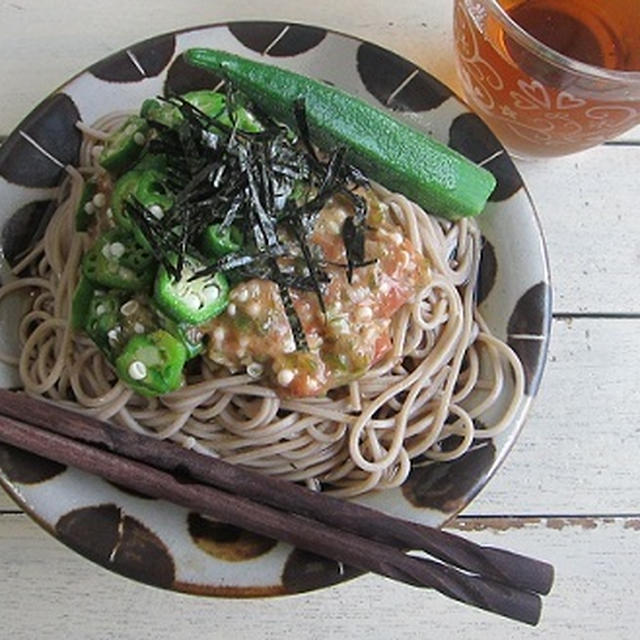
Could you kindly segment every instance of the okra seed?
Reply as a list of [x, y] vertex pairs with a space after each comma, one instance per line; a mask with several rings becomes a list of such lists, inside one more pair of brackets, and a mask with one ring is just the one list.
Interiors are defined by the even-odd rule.
[[105, 194], [101, 193], [98, 193], [93, 197], [92, 202], [95, 208], [101, 208], [105, 206], [106, 202], [106, 198]]
[[109, 219], [113, 218], [113, 210], [109, 207], [106, 211], [106, 215]]
[[138, 322], [136, 322], [134, 326], [134, 332], [137, 334], [142, 334], [145, 332], [145, 328], [144, 325]]
[[95, 208], [93, 203], [91, 202], [87, 202], [84, 206], [84, 210], [86, 214], [91, 215], [95, 214]]
[[138, 310], [139, 306], [138, 302], [134, 300], [129, 300], [121, 306], [120, 310], [122, 314], [126, 316], [130, 316], [134, 314]]
[[164, 216], [164, 212], [161, 206], [156, 204], [149, 206], [149, 211], [156, 219], [161, 220]]
[[143, 146], [146, 140], [145, 135], [140, 132], [136, 132], [133, 137], [134, 142], [138, 145]]
[[201, 306], [201, 301], [198, 295], [194, 293], [189, 293], [184, 298], [184, 302], [186, 306], [190, 309], [195, 310], [199, 309]]
[[94, 146], [91, 152], [92, 156], [97, 157], [102, 153], [104, 147], [101, 145], [98, 145]]
[[285, 387], [289, 385], [293, 381], [294, 377], [294, 372], [290, 369], [282, 369], [277, 375], [277, 381], [279, 385]]
[[227, 308], [227, 311], [228, 315], [233, 316], [237, 315], [236, 314], [236, 306], [234, 303], [230, 303]]
[[253, 362], [246, 367], [247, 374], [254, 379], [259, 378], [263, 374], [264, 368], [262, 364], [255, 362]]
[[125, 246], [120, 242], [115, 242], [110, 245], [109, 250], [111, 255], [116, 258], [119, 258], [123, 256], [125, 252]]
[[110, 330], [107, 333], [107, 337], [110, 342], [114, 342], [117, 341], [118, 337], [118, 329], [115, 328]]
[[217, 343], [221, 343], [223, 340], [225, 336], [226, 332], [224, 328], [219, 326], [214, 330], [213, 334], [214, 338]]
[[106, 311], [106, 307], [102, 304], [101, 304], [96, 307], [96, 313], [98, 316], [103, 315]]
[[219, 298], [220, 292], [219, 288], [215, 285], [211, 285], [204, 288], [202, 293], [203, 293], [204, 298], [207, 303], [212, 303]]
[[129, 376], [134, 380], [142, 380], [146, 377], [147, 373], [147, 369], [144, 363], [140, 361], [134, 361], [129, 365], [128, 372]]
[[250, 342], [248, 337], [244, 336], [241, 336], [239, 340], [239, 345], [242, 349], [246, 349], [248, 347], [249, 343]]

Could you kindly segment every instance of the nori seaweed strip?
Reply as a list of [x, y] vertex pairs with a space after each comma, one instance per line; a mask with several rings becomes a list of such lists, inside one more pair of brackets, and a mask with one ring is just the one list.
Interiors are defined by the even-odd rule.
[[326, 314], [326, 309], [318, 276], [318, 271], [319, 271], [317, 262], [313, 257], [310, 250], [304, 230], [294, 225], [294, 231], [309, 273], [308, 276], [311, 282], [323, 314]]
[[293, 221], [296, 223], [300, 222], [307, 237], [313, 232], [319, 213], [333, 195], [337, 192], [341, 191], [343, 187], [336, 182], [340, 176], [341, 169], [346, 149], [340, 148], [333, 153], [329, 162], [326, 166], [323, 165], [325, 172], [318, 192], [314, 198], [301, 207], [291, 209], [287, 211], [283, 219], [289, 222]]
[[262, 253], [250, 254], [236, 252], [228, 254], [194, 274], [193, 279], [214, 273], [217, 271], [242, 273], [248, 277], [267, 278], [271, 270], [270, 261], [276, 257], [283, 255], [282, 249], [273, 256]]
[[292, 180], [299, 180], [307, 178], [309, 176], [301, 172], [299, 167], [289, 165], [273, 163], [271, 167], [273, 173]]
[[357, 194], [348, 189], [344, 189], [340, 191], [349, 198], [353, 204], [355, 210], [354, 215], [346, 219], [343, 223], [341, 233], [347, 257], [347, 275], [348, 281], [351, 285], [354, 268], [366, 265], [365, 252], [365, 227], [367, 208], [366, 200]]
[[[335, 194], [344, 194], [354, 206], [354, 214], [344, 222], [341, 232], [347, 258], [346, 270], [351, 283], [354, 269], [376, 261], [365, 261], [366, 201], [353, 192], [353, 188], [370, 184], [360, 171], [345, 163], [346, 148], [337, 148], [324, 162], [311, 142], [303, 97], [295, 102], [294, 113], [298, 129], [297, 135], [254, 106], [249, 107], [264, 128], [262, 132], [242, 132], [233, 109], [244, 102], [234, 87], [227, 83], [225, 103], [217, 115], [209, 116], [180, 96], [158, 97], [178, 108], [184, 119], [174, 128], [149, 120], [157, 135], [149, 144], [152, 151], [166, 154], [168, 161], [166, 185], [174, 195], [174, 206], [158, 221], [139, 203], [131, 204], [132, 214], [149, 241], [158, 260], [175, 276], [179, 275], [187, 255], [199, 256], [205, 266], [193, 278], [221, 271], [233, 277], [270, 279], [278, 286], [298, 349], [308, 349], [302, 325], [293, 305], [290, 289], [314, 292], [322, 312], [326, 313], [323, 291], [330, 278], [325, 268], [328, 264], [309, 242], [321, 211]], [[244, 236], [243, 249], [213, 262], [200, 256], [199, 244], [204, 229], [211, 224], [219, 224], [223, 230], [234, 224]], [[288, 229], [294, 245], [283, 239], [280, 224]], [[290, 264], [278, 264], [278, 259], [288, 254], [295, 259]], [[232, 126], [216, 120], [226, 113]], [[178, 253], [177, 265], [173, 258]]]
[[228, 167], [220, 162], [218, 169], [217, 169], [212, 181], [212, 185], [215, 189], [219, 189], [222, 183], [222, 178]]
[[228, 117], [233, 126], [233, 130], [237, 129], [238, 124], [236, 119], [235, 112], [235, 108], [237, 105], [237, 101], [236, 99], [237, 93], [235, 89], [231, 83], [227, 83], [225, 86], [225, 106]]
[[305, 333], [298, 315], [293, 305], [290, 293], [287, 287], [279, 281], [276, 281], [293, 335], [297, 351], [308, 351], [309, 349]]
[[336, 182], [341, 176], [341, 172], [343, 165], [347, 149], [343, 146], [335, 150], [332, 154], [329, 161], [326, 166], [326, 171], [320, 186], [320, 192], [333, 191], [336, 189]]
[[264, 144], [255, 145], [255, 154], [257, 161], [253, 165], [255, 174], [254, 175], [256, 186], [260, 188], [261, 192], [260, 197], [264, 212], [268, 216], [275, 233], [275, 220], [273, 217], [273, 212], [275, 208], [274, 193], [272, 188], [271, 177], [269, 173], [268, 164]]
[[308, 122], [306, 116], [306, 106], [304, 98], [300, 97], [294, 101], [294, 115], [299, 132], [301, 140], [308, 153], [317, 166], [323, 164], [321, 163], [313, 146], [310, 141], [310, 134], [308, 126]]
[[362, 227], [356, 224], [354, 216], [346, 218], [343, 224], [341, 233], [347, 256], [347, 279], [351, 285], [354, 268], [365, 261], [364, 250], [364, 233]]
[[242, 207], [246, 198], [245, 190], [244, 189], [236, 194], [230, 204], [220, 224], [221, 231], [226, 230], [234, 222], [235, 218]]
[[290, 292], [285, 283], [276, 260], [272, 258], [270, 263], [271, 269], [271, 279], [275, 282], [278, 287], [283, 304], [293, 335], [297, 351], [308, 351], [309, 349], [304, 330], [302, 324], [293, 304]]
[[[213, 116], [209, 116], [194, 105], [190, 103], [181, 96], [174, 96], [169, 99], [158, 97], [160, 99], [173, 104], [179, 108], [184, 118], [194, 123], [198, 123], [204, 133], [210, 132], [207, 127], [212, 127], [222, 133], [230, 134], [232, 141], [236, 136], [246, 139], [260, 138], [266, 133], [269, 138], [268, 132], [253, 132], [238, 130], [235, 115], [230, 107], [228, 98], [222, 109]], [[231, 127], [217, 119], [226, 111], [232, 124]], [[265, 119], [260, 116], [259, 120], [263, 127], [265, 127]], [[255, 115], [257, 112], [256, 108], [252, 106], [251, 110]], [[277, 125], [278, 130], [283, 128]]]
[[235, 254], [229, 254], [220, 259], [214, 266], [218, 270], [227, 271], [244, 267], [258, 260], [260, 256], [248, 255], [240, 255], [233, 253]]
[[167, 178], [165, 182], [167, 186], [175, 195], [184, 189], [189, 178], [189, 177], [173, 168], [174, 167], [169, 166], [166, 172]]
[[361, 196], [348, 189], [345, 189], [340, 191], [351, 200], [355, 209], [353, 217], [355, 218], [355, 223], [360, 226], [365, 222], [367, 210], [367, 204], [365, 199]]
[[191, 216], [191, 211], [190, 207], [182, 207], [182, 213], [183, 217], [179, 242], [178, 256], [176, 268], [178, 274], [181, 277], [189, 239], [189, 231]]
[[207, 181], [207, 179], [215, 168], [218, 163], [214, 162], [201, 167], [197, 172], [191, 174], [191, 178], [182, 191], [177, 194], [176, 199], [176, 203], [178, 206], [189, 201], [197, 196], [207, 192], [207, 190], [201, 188], [200, 193], [196, 190]]
[[126, 200], [125, 205], [127, 211], [139, 226], [149, 243], [150, 249], [154, 256], [167, 270], [171, 274], [177, 279], [179, 277], [179, 273], [169, 257], [172, 250], [171, 244], [167, 242], [168, 237], [162, 231], [157, 229], [154, 223], [155, 219], [149, 210], [134, 196]]
[[286, 139], [280, 134], [266, 143], [266, 160], [265, 165], [269, 168], [268, 177], [273, 197], [274, 211], [281, 210], [294, 189], [295, 182], [309, 178], [309, 168], [305, 157], [294, 153], [285, 145]]
[[198, 146], [194, 132], [195, 128], [189, 120], [185, 120], [178, 125], [177, 130], [179, 140], [183, 150], [183, 157], [187, 167], [191, 176], [195, 175], [201, 167], [203, 161], [202, 156], [199, 152]]
[[201, 123], [221, 129], [225, 126], [216, 120], [226, 111], [226, 105], [221, 108], [219, 112], [212, 117], [205, 113], [196, 106], [187, 101], [184, 97], [172, 93], [169, 97], [157, 96], [160, 100], [176, 106], [185, 119], [192, 122], [198, 122], [203, 130], [205, 129]]
[[[252, 197], [253, 208], [256, 218], [257, 225], [254, 225], [254, 229], [258, 226], [264, 239], [265, 246], [270, 249], [279, 245], [278, 239], [275, 226], [275, 218], [269, 215], [265, 209], [261, 200], [259, 188], [260, 186], [260, 174], [254, 177], [253, 167], [249, 166], [247, 169], [247, 176], [249, 189]], [[255, 232], [256, 240], [259, 235]], [[254, 170], [260, 171], [260, 168]], [[263, 186], [263, 194], [264, 192], [264, 184]]]
[[312, 175], [312, 168], [308, 157], [297, 150], [291, 148], [290, 143], [284, 134], [279, 134], [268, 142], [268, 154], [271, 171], [275, 174], [279, 174], [283, 177], [287, 177], [293, 180], [311, 179]]
[[269, 140], [276, 136], [282, 135], [290, 144], [294, 144], [296, 140], [295, 133], [293, 130], [273, 119], [272, 116], [262, 109], [256, 104], [251, 104], [246, 107], [253, 113], [264, 129], [262, 132], [256, 132], [252, 134], [252, 139], [257, 140]]
[[345, 180], [353, 182], [355, 185], [363, 187], [370, 188], [370, 182], [368, 178], [363, 174], [361, 170], [356, 167], [348, 164], [343, 166], [343, 177]]

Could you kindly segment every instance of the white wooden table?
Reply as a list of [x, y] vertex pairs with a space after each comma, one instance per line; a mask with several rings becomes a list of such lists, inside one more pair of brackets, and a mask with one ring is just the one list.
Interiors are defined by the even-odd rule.
[[[476, 541], [505, 547], [551, 561], [557, 568], [557, 585], [546, 601], [541, 624], [533, 630], [437, 596], [370, 575], [328, 590], [286, 598], [255, 600], [204, 599], [160, 591], [113, 575], [69, 551], [34, 524], [4, 495], [0, 495], [0, 638], [156, 639], [229, 638], [424, 638], [433, 633], [452, 638], [636, 638], [640, 629], [640, 463], [640, 374], [640, 208], [640, 130], [636, 129], [617, 141], [569, 158], [519, 165], [539, 209], [549, 248], [554, 289], [554, 320], [549, 359], [540, 394], [519, 441], [498, 474], [452, 527]], [[6, 135], [41, 98], [79, 69], [130, 43], [167, 30], [229, 19], [266, 18], [315, 24], [348, 32], [397, 51], [458, 89], [453, 66], [451, 27], [452, 0], [327, 0], [307, 4], [298, 0], [245, 1], [161, 0], [82, 0], [0, 0], [0, 134]]]

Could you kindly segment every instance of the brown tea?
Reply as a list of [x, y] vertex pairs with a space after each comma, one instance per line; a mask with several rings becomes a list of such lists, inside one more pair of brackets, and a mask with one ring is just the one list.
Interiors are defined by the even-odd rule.
[[[640, 71], [640, 0], [498, 0], [456, 0], [454, 27], [459, 69], [467, 100], [484, 118], [507, 147], [519, 155], [562, 155], [592, 146], [621, 133], [640, 121], [640, 78], [607, 78], [600, 72], [587, 74], [542, 54], [539, 42], [571, 59], [605, 70]], [[501, 6], [511, 19], [539, 43], [523, 37], [513, 25], [496, 15], [495, 5]]]
[[514, 21], [532, 36], [554, 50], [572, 59], [603, 68], [631, 71], [640, 69], [640, 2], [636, 0], [612, 0], [605, 2], [598, 0], [500, 0], [500, 4]]

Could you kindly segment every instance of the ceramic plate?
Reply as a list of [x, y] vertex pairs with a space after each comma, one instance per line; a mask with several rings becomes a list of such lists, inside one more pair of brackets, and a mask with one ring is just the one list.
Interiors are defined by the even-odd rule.
[[[64, 165], [77, 163], [81, 137], [74, 125], [77, 120], [91, 123], [110, 110], [137, 109], [144, 98], [168, 91], [179, 93], [212, 86], [212, 76], [186, 65], [180, 53], [193, 46], [215, 47], [291, 69], [338, 86], [414, 125], [483, 165], [496, 176], [498, 185], [480, 222], [486, 241], [478, 287], [480, 307], [492, 331], [511, 345], [523, 361], [526, 374], [526, 400], [509, 430], [454, 462], [414, 469], [403, 488], [363, 498], [365, 504], [439, 527], [468, 504], [498, 467], [516, 438], [537, 388], [545, 361], [550, 325], [550, 284], [544, 242], [532, 202], [511, 159], [485, 125], [441, 82], [401, 57], [368, 42], [315, 27], [271, 22], [236, 22], [174, 32], [138, 43], [97, 63], [68, 82], [31, 112], [0, 148], [0, 220], [2, 251], [9, 260], [24, 248], [49, 211], [54, 187], [61, 181]], [[0, 479], [15, 501], [59, 540], [88, 558], [116, 572], [156, 586], [199, 594], [234, 596], [259, 596], [300, 592], [326, 586], [355, 576], [356, 572], [325, 559], [209, 519], [167, 503], [128, 493], [98, 478], [3, 446], [0, 450]], [[0, 381], [4, 386], [16, 385], [15, 372], [5, 366]]]

